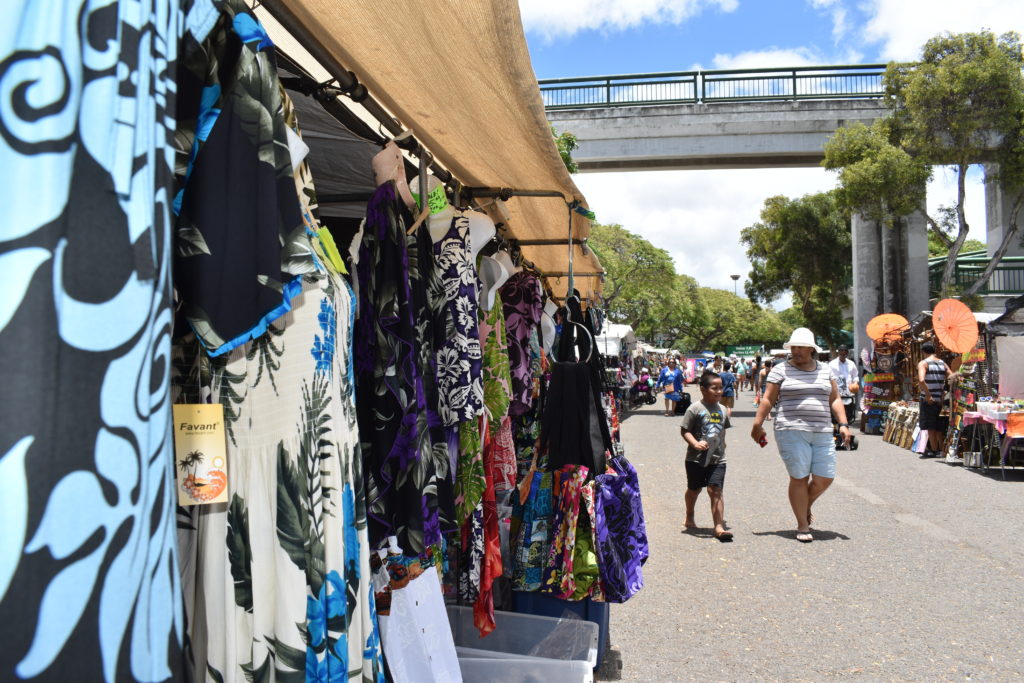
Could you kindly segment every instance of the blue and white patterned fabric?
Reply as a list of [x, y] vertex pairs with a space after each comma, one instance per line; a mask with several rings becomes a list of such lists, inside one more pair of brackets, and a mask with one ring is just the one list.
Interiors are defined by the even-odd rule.
[[170, 270], [176, 60], [180, 47], [196, 46], [218, 17], [211, 0], [5, 0], [0, 25], [0, 192], [0, 378], [0, 680], [157, 681], [179, 677], [184, 626], [176, 550], [168, 387], [172, 316]]

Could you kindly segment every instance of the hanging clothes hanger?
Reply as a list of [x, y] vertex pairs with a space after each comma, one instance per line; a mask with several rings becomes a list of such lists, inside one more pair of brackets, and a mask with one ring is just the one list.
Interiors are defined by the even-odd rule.
[[[584, 322], [575, 319], [575, 312], [574, 307], [582, 313], [582, 309], [579, 308], [581, 301], [579, 294], [576, 290], [572, 290], [572, 293], [567, 297], [564, 305], [562, 308], [564, 321], [576, 328], [582, 329], [588, 341], [587, 354], [586, 358], [576, 361], [584, 364], [589, 363], [593, 355], [594, 346], [596, 346], [594, 338], [589, 328]], [[578, 346], [578, 339], [575, 345]]]

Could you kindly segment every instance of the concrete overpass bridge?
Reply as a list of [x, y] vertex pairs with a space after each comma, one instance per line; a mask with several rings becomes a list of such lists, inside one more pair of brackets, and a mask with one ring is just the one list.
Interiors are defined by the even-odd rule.
[[682, 72], [539, 81], [549, 120], [561, 131], [572, 131], [581, 145], [573, 154], [581, 172], [642, 170], [813, 167], [821, 163], [825, 141], [838, 127], [858, 121], [868, 124], [887, 113], [881, 100], [884, 65]]
[[[882, 100], [884, 65], [874, 65], [676, 72], [655, 74], [543, 80], [539, 82], [549, 120], [558, 130], [574, 133], [580, 145], [572, 154], [581, 172], [804, 167], [819, 167], [825, 142], [839, 127], [859, 121], [867, 125], [888, 113]], [[855, 216], [853, 221], [854, 319], [858, 347], [865, 345], [864, 326], [877, 313], [895, 311], [911, 316], [930, 307], [926, 222], [921, 213], [904, 218], [905, 230], [891, 231]], [[985, 184], [989, 253], [1000, 243], [1009, 206], [999, 187]]]

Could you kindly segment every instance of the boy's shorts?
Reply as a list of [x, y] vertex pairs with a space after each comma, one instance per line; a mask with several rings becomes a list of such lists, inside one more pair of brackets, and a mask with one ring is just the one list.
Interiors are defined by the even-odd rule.
[[715, 486], [723, 490], [726, 470], [726, 463], [716, 463], [705, 467], [698, 462], [686, 461], [685, 464], [687, 479], [687, 488], [692, 491], [698, 491], [707, 486]]
[[789, 475], [793, 478], [802, 479], [812, 474], [816, 477], [835, 478], [836, 474], [835, 467], [836, 461], [835, 440], [831, 432], [812, 432], [800, 430], [776, 430], [774, 434], [780, 455], [786, 466]]

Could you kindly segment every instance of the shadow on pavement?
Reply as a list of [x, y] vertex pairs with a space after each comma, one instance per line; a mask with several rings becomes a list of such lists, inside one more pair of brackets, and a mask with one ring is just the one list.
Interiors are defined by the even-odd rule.
[[[815, 541], [842, 540], [850, 540], [850, 537], [840, 533], [831, 531], [815, 529], [812, 531]], [[796, 531], [791, 529], [785, 530], [757, 532], [751, 532], [755, 536], [766, 536], [773, 535], [796, 541]]]
[[685, 535], [701, 538], [714, 538], [714, 532], [713, 528], [702, 528], [698, 527], [696, 528], [683, 528], [681, 533]]
[[996, 480], [1003, 481], [1024, 482], [1024, 468], [1018, 467], [1007, 467], [1004, 472], [997, 464], [986, 469], [974, 468], [963, 468], [966, 470], [983, 477]]
[[[636, 409], [630, 410], [626, 412], [620, 412], [620, 424], [631, 417], [641, 415], [665, 417], [667, 420], [669, 416], [664, 416], [664, 410], [663, 405], [659, 404], [657, 405], [644, 405]], [[680, 415], [675, 417], [681, 418], [683, 416]]]

